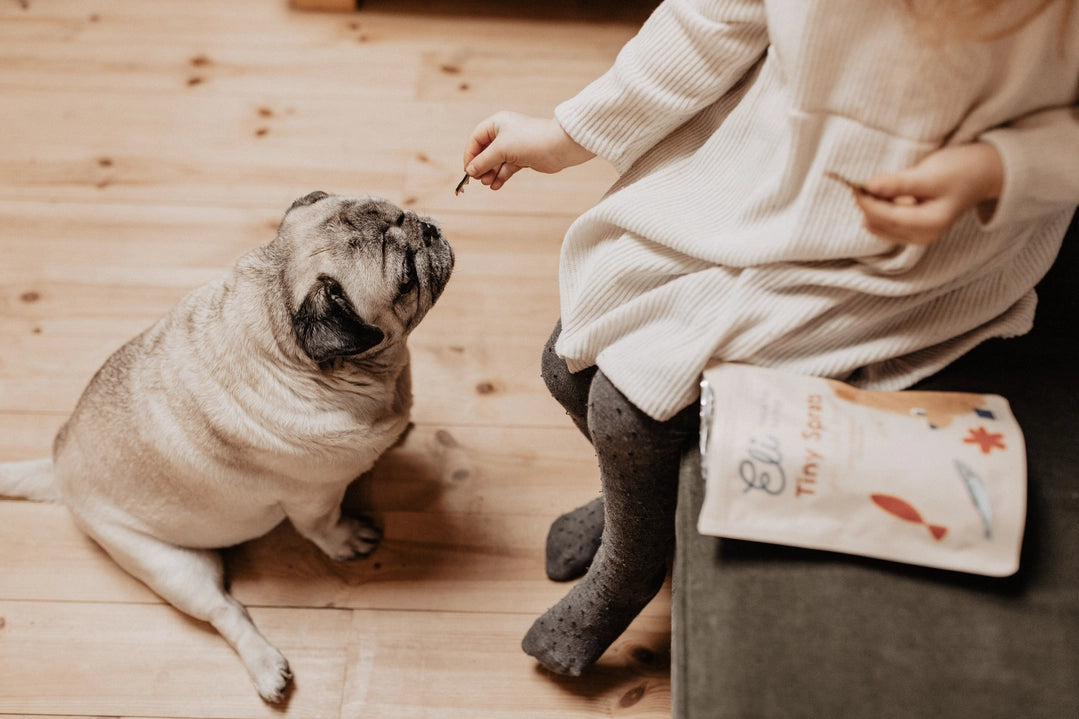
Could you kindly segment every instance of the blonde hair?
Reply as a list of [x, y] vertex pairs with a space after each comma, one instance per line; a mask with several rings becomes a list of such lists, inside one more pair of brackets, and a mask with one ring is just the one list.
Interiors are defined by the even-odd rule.
[[1023, 28], [1053, 5], [1059, 3], [1064, 5], [1064, 26], [1073, 8], [1073, 0], [901, 0], [908, 12], [913, 18], [919, 33], [928, 39], [938, 41], [961, 40], [976, 40], [989, 41], [1003, 38]]

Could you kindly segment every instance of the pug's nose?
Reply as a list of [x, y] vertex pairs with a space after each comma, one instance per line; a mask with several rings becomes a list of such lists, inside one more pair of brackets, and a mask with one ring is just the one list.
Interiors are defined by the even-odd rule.
[[422, 235], [425, 246], [430, 246], [432, 242], [438, 238], [440, 233], [436, 225], [430, 222], [423, 220], [420, 221]]

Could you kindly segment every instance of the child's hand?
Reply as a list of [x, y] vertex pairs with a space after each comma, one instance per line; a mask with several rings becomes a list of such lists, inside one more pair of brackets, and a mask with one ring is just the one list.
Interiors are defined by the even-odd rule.
[[911, 168], [894, 174], [873, 176], [865, 184], [865, 192], [856, 192], [855, 197], [864, 214], [866, 228], [880, 237], [901, 244], [928, 244], [941, 237], [964, 212], [979, 206], [979, 212], [991, 213], [993, 201], [999, 198], [1003, 181], [1003, 166], [998, 152], [989, 144], [977, 142], [939, 149]]
[[479, 180], [493, 190], [498, 190], [516, 171], [527, 167], [543, 173], [553, 173], [591, 159], [594, 155], [570, 138], [555, 119], [542, 119], [509, 112], [500, 112], [481, 122], [473, 131], [464, 156], [465, 171], [470, 176]]

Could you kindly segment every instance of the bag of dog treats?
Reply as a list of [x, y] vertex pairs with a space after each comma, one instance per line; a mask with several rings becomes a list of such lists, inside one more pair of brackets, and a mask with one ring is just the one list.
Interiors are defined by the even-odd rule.
[[1004, 577], [1017, 571], [1026, 511], [1026, 457], [1023, 436], [1005, 398], [994, 395], [910, 391], [882, 392], [860, 390], [841, 382], [737, 364], [718, 364], [707, 369], [702, 382], [702, 466], [707, 487], [697, 529], [704, 534], [855, 554], [920, 565]]

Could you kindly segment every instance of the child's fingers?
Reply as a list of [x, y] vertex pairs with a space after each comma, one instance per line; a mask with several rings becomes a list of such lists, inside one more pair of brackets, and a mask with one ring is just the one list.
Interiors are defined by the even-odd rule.
[[493, 142], [485, 147], [466, 164], [465, 170], [470, 176], [481, 179], [490, 173], [497, 173], [499, 169], [505, 162], [505, 155], [497, 143]]
[[865, 194], [857, 195], [857, 201], [864, 214], [865, 226], [872, 233], [887, 240], [903, 244], [927, 244], [939, 238], [951, 225], [953, 218], [946, 203], [937, 201], [917, 202], [913, 197], [900, 195], [894, 202]]
[[874, 176], [865, 182], [865, 187], [867, 191], [878, 198], [893, 199], [901, 197], [909, 197], [919, 199], [935, 196], [940, 189], [931, 177], [925, 176], [914, 169], [903, 172], [892, 174]]
[[495, 175], [495, 179], [491, 186], [492, 189], [498, 189], [506, 183], [514, 174], [521, 169], [519, 166], [509, 163], [503, 163], [498, 169]]
[[498, 167], [479, 174], [469, 176], [491, 189], [496, 190], [500, 189], [514, 174], [522, 168], [508, 163], [503, 163]]
[[503, 163], [502, 165], [485, 173], [477, 179], [494, 191], [500, 189], [515, 173], [521, 169], [519, 166], [508, 163]]
[[521, 169], [515, 154], [511, 155], [514, 146], [498, 136], [498, 127], [492, 120], [480, 126], [472, 138], [480, 152], [466, 162], [465, 170], [468, 175], [478, 179], [493, 190], [500, 189], [511, 176]]
[[491, 170], [478, 177], [479, 181], [484, 185], [492, 189], [499, 189], [502, 185], [502, 183], [498, 181], [497, 175], [497, 171]]
[[498, 134], [498, 127], [493, 117], [483, 121], [475, 127], [469, 138], [464, 155], [463, 164], [469, 175], [477, 178], [492, 168], [492, 161], [490, 157], [486, 158], [477, 164], [478, 159], [494, 142]]

